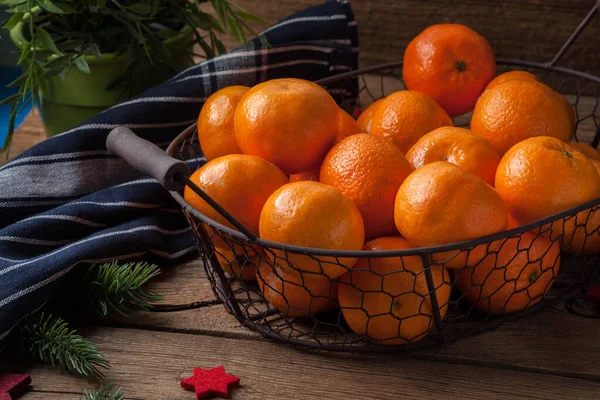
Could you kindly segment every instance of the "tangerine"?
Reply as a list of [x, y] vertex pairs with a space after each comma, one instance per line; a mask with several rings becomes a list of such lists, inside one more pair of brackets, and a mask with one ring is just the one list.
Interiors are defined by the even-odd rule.
[[371, 133], [388, 139], [398, 146], [403, 153], [407, 152], [422, 136], [431, 131], [442, 126], [453, 126], [452, 120], [436, 102], [424, 94], [415, 91], [405, 90], [396, 92], [386, 97], [374, 111], [371, 126]]
[[406, 158], [399, 149], [386, 139], [369, 134], [361, 133], [347, 138], [333, 147], [323, 161], [320, 173], [320, 182], [333, 186], [355, 203], [361, 213], [365, 228], [365, 237], [369, 239], [395, 233], [394, 214], [394, 202], [398, 189], [403, 181], [413, 170]]
[[[418, 247], [439, 245], [470, 240], [507, 230], [508, 213], [503, 200], [493, 188], [480, 178], [447, 161], [438, 161], [423, 166], [407, 177], [398, 190], [395, 202], [394, 216], [397, 229], [410, 243]], [[465, 257], [469, 257], [468, 263], [475, 262], [485, 256], [486, 246], [482, 245], [467, 253], [454, 251], [438, 253], [433, 257], [436, 261], [445, 263], [446, 268], [461, 268], [467, 261]]]
[[[344, 317], [350, 328], [356, 333], [362, 335], [375, 342], [388, 345], [404, 344], [421, 340], [434, 326], [434, 312], [422, 261], [419, 256], [405, 256], [399, 257], [360, 259], [353, 269], [341, 276], [338, 291], [338, 301]], [[448, 308], [451, 290], [449, 275], [446, 269], [439, 265], [431, 265], [430, 269], [441, 319], [443, 318]], [[363, 249], [369, 251], [394, 250], [409, 249], [413, 247], [402, 237], [381, 237], [366, 243]]]
[[[342, 250], [360, 250], [364, 242], [364, 225], [360, 212], [354, 203], [335, 188], [319, 182], [309, 181], [301, 181], [287, 184], [279, 188], [268, 198], [261, 212], [259, 225], [260, 237], [266, 240], [300, 246], [323, 249]], [[325, 256], [311, 256], [274, 249], [272, 253], [268, 253], [286, 273], [296, 273], [300, 271], [325, 274], [331, 278], [335, 278], [341, 275], [356, 262], [356, 258], [340, 258]]]
[[214, 93], [208, 98], [202, 108], [198, 118], [198, 138], [204, 155], [208, 161], [229, 154], [241, 154], [242, 152], [237, 143], [234, 131], [234, 114], [241, 99], [250, 88], [243, 86], [229, 86]]
[[[288, 178], [281, 170], [271, 163], [258, 157], [238, 154], [224, 156], [211, 160], [197, 170], [191, 175], [190, 180], [194, 183], [234, 217], [245, 227], [257, 235], [260, 214], [264, 204], [272, 193], [277, 189], [288, 182]], [[207, 203], [190, 188], [186, 186], [184, 190], [184, 198], [187, 203], [215, 222], [234, 228], [226, 219]], [[220, 235], [214, 234], [212, 228], [208, 227], [215, 247], [225, 248], [229, 246]]]
[[496, 253], [488, 255], [483, 261], [473, 267], [467, 267], [457, 272], [456, 281], [456, 287], [464, 294], [465, 298], [477, 308], [491, 314], [505, 314], [525, 309], [539, 303], [552, 285], [560, 267], [560, 247], [558, 242], [553, 242], [546, 236], [529, 231], [522, 233], [520, 237], [508, 238], [502, 243]]
[[456, 127], [440, 127], [426, 134], [410, 149], [406, 156], [408, 160], [415, 169], [435, 161], [448, 161], [479, 177], [493, 187], [497, 167], [501, 157], [489, 144], [486, 140], [467, 129]]
[[334, 142], [339, 129], [339, 107], [327, 91], [315, 83], [301, 79], [287, 78], [272, 80], [258, 84], [248, 91], [239, 104], [235, 114], [235, 136], [238, 144], [243, 153], [260, 157], [275, 164], [288, 174], [293, 174], [317, 167]]
[[337, 284], [325, 275], [318, 274], [304, 273], [298, 275], [285, 273], [280, 267], [262, 263], [257, 270], [256, 279], [265, 299], [274, 307], [287, 316], [294, 317], [305, 317], [329, 310], [334, 308], [334, 300], [337, 296]]
[[551, 136], [559, 139], [566, 143], [570, 142], [574, 132], [573, 118], [565, 104], [566, 100], [543, 83], [531, 80], [520, 80], [516, 79], [504, 82], [482, 94], [475, 107], [471, 121], [471, 129], [477, 134], [485, 138], [502, 157], [513, 145], [531, 137], [542, 136]]
[[376, 100], [365, 109], [359, 116], [357, 120], [357, 124], [360, 132], [367, 133], [371, 133], [372, 119], [376, 108], [380, 105], [384, 98], [379, 98], [381, 99]]
[[496, 63], [491, 46], [485, 38], [467, 26], [456, 24], [436, 24], [427, 28], [414, 38], [408, 45], [404, 54], [403, 76], [407, 89], [420, 92], [432, 98], [451, 116], [459, 115], [472, 110], [481, 94], [496, 72]]

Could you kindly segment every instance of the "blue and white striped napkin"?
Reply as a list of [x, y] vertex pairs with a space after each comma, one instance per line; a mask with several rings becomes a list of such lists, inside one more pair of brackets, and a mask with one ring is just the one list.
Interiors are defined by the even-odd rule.
[[[88, 263], [144, 257], [158, 258], [161, 265], [196, 251], [190, 229], [178, 206], [155, 180], [141, 176], [105, 149], [105, 139], [111, 129], [118, 126], [127, 126], [143, 137], [164, 147], [184, 128], [194, 122], [205, 99], [216, 90], [231, 85], [253, 85], [272, 78], [293, 77], [316, 80], [357, 68], [358, 44], [356, 24], [349, 3], [331, 1], [296, 13], [265, 31], [264, 35], [271, 47], [267, 47], [256, 39], [247, 46], [192, 67], [168, 81], [147, 91], [138, 97], [114, 107], [70, 130], [40, 143], [0, 169], [0, 347], [4, 345], [8, 335], [24, 318], [40, 309], [57, 289], [71, 270], [84, 267]], [[331, 90], [338, 101], [355, 97], [357, 90], [345, 87]]]

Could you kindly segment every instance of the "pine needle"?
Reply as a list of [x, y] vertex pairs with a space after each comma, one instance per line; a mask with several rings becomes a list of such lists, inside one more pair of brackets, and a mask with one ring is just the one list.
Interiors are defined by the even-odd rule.
[[97, 349], [93, 343], [77, 334], [75, 330], [70, 329], [67, 323], [62, 318], [53, 318], [51, 314], [46, 317], [43, 312], [38, 322], [24, 327], [26, 338], [31, 344], [29, 351], [42, 361], [53, 366], [59, 365], [66, 371], [87, 378], [102, 379], [104, 375], [98, 368], [109, 369], [109, 363]]
[[81, 400], [124, 400], [124, 395], [120, 388], [113, 391], [114, 384], [110, 383], [112, 384], [107, 384], [102, 386], [98, 389], [93, 391], [88, 392], [86, 389], [84, 392], [84, 396]]
[[84, 308], [92, 315], [102, 318], [106, 318], [111, 315], [118, 314], [125, 316], [136, 311], [147, 311], [152, 307], [151, 302], [161, 301], [162, 297], [142, 287], [161, 272], [155, 264], [150, 264], [146, 262], [130, 263], [119, 265], [117, 261], [112, 262], [99, 265], [95, 264], [90, 267], [83, 280], [81, 287]]

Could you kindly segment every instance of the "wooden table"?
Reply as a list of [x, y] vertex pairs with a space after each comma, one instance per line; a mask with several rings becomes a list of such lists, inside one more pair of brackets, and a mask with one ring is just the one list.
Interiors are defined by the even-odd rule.
[[[194, 395], [179, 388], [179, 380], [192, 374], [193, 367], [211, 368], [223, 364], [228, 372], [241, 377], [241, 387], [234, 390], [231, 398], [238, 399], [487, 399], [527, 398], [544, 399], [600, 399], [600, 324], [598, 320], [582, 318], [569, 313], [563, 305], [542, 311], [526, 319], [502, 325], [499, 329], [432, 350], [401, 355], [354, 355], [307, 352], [267, 340], [241, 326], [214, 298], [200, 261], [194, 260], [166, 270], [149, 286], [165, 298], [160, 304], [182, 310], [143, 312], [126, 319], [112, 320], [103, 325], [86, 328], [81, 332], [97, 344], [112, 365], [105, 379], [123, 388], [127, 399], [193, 399]], [[5, 362], [0, 366], [3, 371], [30, 373], [33, 380], [32, 390], [21, 398], [27, 400], [80, 398], [83, 390], [95, 384], [69, 375], [49, 366]], [[14, 149], [21, 150], [43, 138], [38, 116], [29, 116], [17, 135]]]

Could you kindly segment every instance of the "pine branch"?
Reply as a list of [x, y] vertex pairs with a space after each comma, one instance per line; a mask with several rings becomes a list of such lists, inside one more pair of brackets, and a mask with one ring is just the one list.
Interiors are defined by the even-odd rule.
[[111, 315], [118, 314], [125, 316], [136, 311], [146, 311], [152, 307], [151, 302], [160, 301], [163, 297], [147, 290], [143, 287], [148, 281], [160, 273], [159, 268], [154, 264], [150, 264], [146, 262], [130, 263], [119, 265], [116, 260], [112, 262], [99, 265], [95, 264], [90, 267], [83, 280], [81, 287], [84, 308], [91, 314], [97, 317], [106, 318]]
[[120, 388], [114, 391], [113, 390], [114, 384], [110, 384], [104, 385], [97, 390], [88, 392], [86, 389], [84, 392], [84, 396], [81, 400], [124, 400], [124, 395]]
[[108, 369], [110, 364], [90, 341], [77, 334], [75, 330], [71, 330], [66, 322], [60, 318], [53, 318], [51, 314], [45, 317], [43, 312], [38, 322], [24, 327], [26, 339], [31, 343], [30, 352], [44, 362], [53, 366], [60, 365], [64, 370], [87, 378], [102, 379], [104, 374], [98, 368]]

